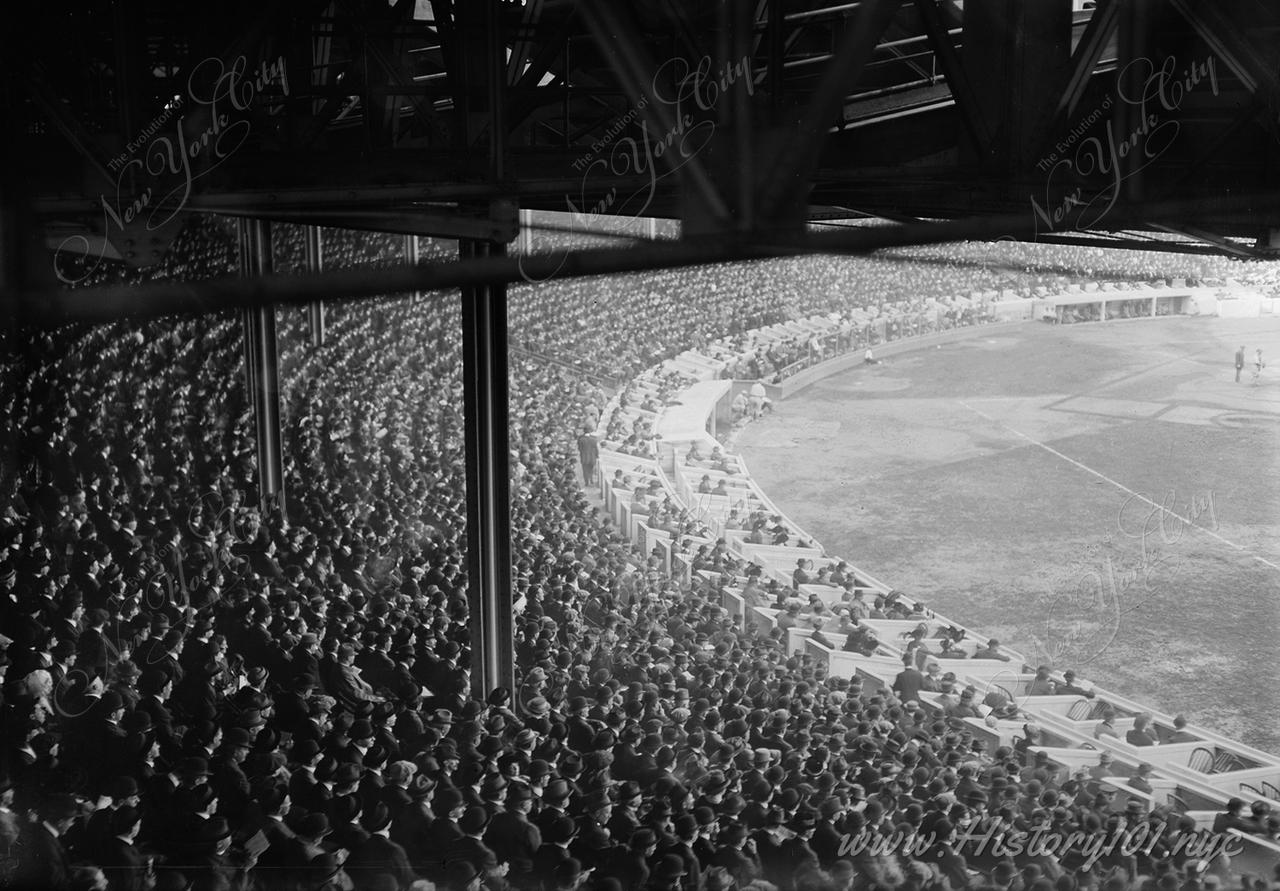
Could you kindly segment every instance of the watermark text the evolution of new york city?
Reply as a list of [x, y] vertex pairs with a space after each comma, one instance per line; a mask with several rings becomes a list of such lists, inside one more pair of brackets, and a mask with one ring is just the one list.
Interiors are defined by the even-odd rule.
[[[1114, 97], [1109, 93], [1092, 111], [1082, 117], [1071, 131], [1055, 143], [1053, 151], [1037, 162], [1037, 169], [1046, 175], [1044, 203], [1034, 195], [1029, 198], [1037, 233], [1065, 228], [1090, 229], [1097, 225], [1119, 200], [1123, 183], [1156, 161], [1172, 147], [1182, 125], [1172, 118], [1192, 92], [1208, 89], [1216, 96], [1220, 94], [1215, 56], [1211, 54], [1202, 60], [1194, 60], [1180, 70], [1176, 57], [1169, 55], [1159, 64], [1146, 56], [1129, 61], [1116, 75]], [[1106, 187], [1087, 197], [1084, 185], [1069, 183], [1092, 177], [1105, 177]], [[1128, 130], [1117, 131], [1116, 110], [1122, 107], [1127, 110]], [[1097, 122], [1104, 119], [1103, 133], [1088, 135]]]
[[[575, 226], [587, 229], [607, 215], [612, 220], [608, 231], [617, 234], [626, 230], [616, 224], [618, 220], [638, 221], [650, 210], [659, 182], [689, 164], [710, 144], [717, 124], [706, 117], [731, 90], [742, 89], [754, 96], [753, 74], [748, 56], [716, 68], [708, 55], [693, 64], [679, 57], [661, 64], [654, 75], [649, 92], [609, 125], [584, 154], [572, 162], [574, 170], [582, 175], [579, 195], [565, 195], [565, 204]], [[628, 189], [638, 176], [642, 184], [624, 193], [616, 184], [592, 200], [592, 180], [606, 177], [628, 181]], [[554, 272], [535, 279], [524, 273], [526, 281], [540, 281], [554, 276]], [[654, 131], [653, 121], [666, 120], [665, 129]], [[569, 252], [561, 248], [564, 260]]]
[[243, 54], [229, 63], [219, 58], [208, 58], [193, 67], [188, 75], [186, 95], [176, 95], [162, 111], [125, 144], [124, 148], [105, 165], [114, 179], [111, 191], [99, 194], [105, 237], [97, 250], [86, 237], [76, 234], [65, 239], [54, 254], [54, 271], [61, 281], [73, 285], [90, 277], [106, 255], [106, 247], [112, 236], [122, 236], [139, 222], [150, 232], [165, 226], [183, 210], [192, 195], [194, 184], [231, 157], [250, 137], [249, 111], [256, 98], [271, 84], [288, 97], [289, 81], [284, 57], [260, 61], [254, 69]]

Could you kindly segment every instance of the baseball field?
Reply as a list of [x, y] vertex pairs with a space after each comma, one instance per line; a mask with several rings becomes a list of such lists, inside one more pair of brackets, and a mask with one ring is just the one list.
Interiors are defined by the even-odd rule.
[[[1056, 326], [1040, 323], [989, 327], [969, 340], [921, 349], [824, 379], [778, 405], [775, 413], [747, 427], [736, 441], [754, 476], [778, 507], [826, 548], [950, 618], [993, 636], [1037, 662], [1070, 669], [1108, 688], [1280, 755], [1280, 318], [1257, 319], [1173, 318]], [[1272, 365], [1251, 385], [1252, 357], [1259, 346]], [[1236, 383], [1233, 356], [1244, 345], [1250, 362]]]

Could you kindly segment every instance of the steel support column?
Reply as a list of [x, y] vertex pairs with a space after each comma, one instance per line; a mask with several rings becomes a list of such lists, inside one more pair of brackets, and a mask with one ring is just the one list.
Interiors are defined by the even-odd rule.
[[[938, 6], [938, 0], [915, 0], [915, 5], [934, 53], [935, 62], [939, 65], [954, 99], [964, 131], [970, 142], [967, 155], [974, 160], [984, 158], [991, 141], [991, 134], [960, 57], [953, 44], [951, 35]], [[966, 152], [962, 150], [961, 155], [966, 157]]]
[[[474, 695], [482, 697], [498, 685], [514, 691], [514, 645], [508, 425], [509, 383], [505, 283], [463, 287], [462, 294], [466, 475], [468, 592], [471, 638], [471, 687]], [[462, 260], [505, 255], [504, 245], [470, 240], [459, 242]]]
[[849, 20], [840, 36], [840, 42], [787, 141], [780, 146], [775, 157], [761, 160], [760, 169], [769, 171], [769, 175], [761, 179], [760, 196], [756, 203], [760, 218], [768, 222], [788, 215], [798, 230], [801, 224], [799, 209], [805, 207], [812, 184], [812, 174], [820, 156], [827, 132], [841, 115], [845, 97], [852, 91], [884, 32], [895, 16], [903, 0], [866, 0]]
[[[278, 509], [280, 520], [285, 518], [285, 501], [280, 426], [278, 359], [274, 304], [262, 304], [242, 310], [242, 321], [247, 382], [254, 410], [260, 507], [266, 514], [272, 506]], [[259, 278], [272, 273], [271, 231], [269, 222], [243, 218], [239, 223], [241, 276], [248, 278]]]
[[[419, 236], [411, 234], [407, 234], [403, 236], [404, 240], [404, 254], [405, 264], [410, 267], [416, 267], [420, 260]], [[416, 291], [411, 295], [411, 300], [415, 302], [421, 297], [421, 293]]]
[[[1034, 170], [1039, 160], [1037, 139], [1047, 110], [1056, 108], [1071, 71], [1072, 12], [1069, 0], [1048, 0], [1030, 5], [1016, 0], [973, 0], [964, 4], [962, 68], [976, 100], [976, 111], [982, 120], [994, 122], [987, 152], [970, 160], [983, 164], [989, 174], [1012, 182]], [[1020, 185], [1011, 187], [1010, 196], [1026, 194]]]
[[[515, 682], [508, 419], [509, 401], [507, 290], [504, 283], [488, 282], [462, 287], [463, 371], [465, 420], [468, 596], [471, 650], [470, 679], [473, 696], [484, 697], [497, 686], [514, 692]], [[489, 172], [493, 183], [505, 179], [506, 155], [506, 88], [505, 49], [500, 39], [499, 4], [494, 0], [487, 0], [482, 11], [486, 29], [485, 62], [482, 69], [490, 123], [488, 128]], [[505, 243], [491, 240], [459, 239], [460, 259], [501, 258], [506, 254]]]
[[[1141, 64], [1130, 64], [1149, 57], [1151, 38], [1149, 31], [1153, 15], [1156, 11], [1156, 0], [1129, 0], [1120, 11], [1118, 25], [1118, 70], [1116, 84], [1117, 95], [1133, 97], [1144, 95], [1146, 85]], [[1119, 156], [1114, 177], [1115, 189], [1125, 201], [1139, 204], [1147, 199], [1146, 183], [1148, 162], [1144, 152], [1134, 151]], [[1134, 132], [1145, 133], [1148, 125], [1145, 109], [1132, 102], [1118, 101], [1112, 105], [1111, 118], [1113, 132], [1122, 143]]]
[[[321, 226], [307, 226], [305, 232], [305, 265], [308, 273], [319, 273], [323, 271], [323, 255], [321, 233]], [[326, 334], [325, 323], [325, 309], [322, 301], [314, 301], [307, 306], [311, 348], [316, 349], [325, 343]]]

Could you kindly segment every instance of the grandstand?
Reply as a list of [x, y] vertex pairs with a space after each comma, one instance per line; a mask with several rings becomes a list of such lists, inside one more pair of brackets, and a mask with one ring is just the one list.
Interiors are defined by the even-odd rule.
[[[0, 400], [5, 428], [0, 477], [0, 888], [89, 891], [755, 891], [1251, 889], [1280, 884], [1280, 756], [1208, 721], [1167, 712], [1088, 660], [1049, 658], [990, 626], [990, 612], [943, 609], [860, 542], [835, 541], [808, 519], [816, 505], [754, 473], [739, 443], [784, 426], [808, 393], [852, 373], [896, 387], [882, 371], [999, 339], [1078, 344], [1226, 323], [1269, 333], [1280, 294], [1275, 266], [1274, 9], [1248, 0], [1207, 7], [1175, 0], [1010, 4], [995, 0], [754, 3], [444, 2], [197, 7], [92, 0], [81, 9], [39, 8], [34, 29], [6, 41], [4, 109], [26, 167], [0, 174]], [[1070, 183], [1045, 172], [1099, 139], [1097, 107], [1109, 132], [1136, 133], [1109, 171], [1075, 162]], [[1126, 100], [1158, 57], [1180, 72], [1153, 123]], [[1180, 136], [1158, 147], [1132, 128], [1164, 121]], [[1256, 397], [1275, 392], [1259, 358]]]
[[[231, 843], [247, 853], [274, 800], [271, 751], [292, 764], [305, 751], [306, 726], [323, 741], [377, 728], [359, 763], [381, 776], [411, 774], [411, 801], [447, 800], [451, 775], [431, 754], [453, 731], [424, 719], [469, 710], [447, 666], [468, 661], [463, 478], [462, 364], [455, 304], [433, 294], [329, 308], [325, 344], [312, 346], [305, 313], [280, 315], [282, 423], [291, 433], [285, 463], [291, 526], [274, 531], [244, 495], [253, 490], [249, 414], [234, 372], [242, 349], [231, 317], [66, 330], [40, 344], [41, 374], [4, 376], [15, 420], [38, 437], [21, 454], [50, 454], [42, 463], [10, 465], [8, 576], [45, 593], [7, 651], [6, 692], [12, 723], [37, 757], [11, 778], [16, 807], [39, 808], [56, 787], [92, 799], [133, 756], [147, 764], [234, 771], [211, 780]], [[943, 617], [860, 565], [832, 555], [781, 511], [710, 430], [731, 435], [752, 416], [731, 404], [759, 378], [780, 401], [794, 382], [891, 350], [1018, 324], [971, 304], [920, 300], [921, 274], [947, 279], [930, 264], [812, 259], [619, 279], [620, 292], [649, 294], [642, 315], [614, 302], [600, 305], [582, 335], [567, 330], [586, 293], [576, 280], [514, 289], [512, 308], [529, 345], [512, 376], [513, 549], [518, 556], [518, 712], [494, 701], [468, 725], [497, 754], [545, 709], [570, 720], [582, 707], [624, 751], [649, 693], [621, 679], [674, 677], [679, 666], [703, 665], [705, 709], [653, 701], [680, 734], [636, 737], [640, 752], [677, 760], [680, 779], [696, 788], [734, 767], [732, 723], [743, 721], [745, 739], [765, 731], [735, 680], [755, 674], [776, 689], [804, 688], [795, 715], [848, 714], [850, 701], [941, 741], [934, 755], [949, 813], [973, 803], [947, 791], [971, 746], [984, 770], [1024, 771], [1035, 760], [1034, 782], [1080, 796], [1100, 751], [1114, 756], [1107, 780], [1153, 817], [1211, 830], [1233, 795], [1265, 800], [1280, 783], [1280, 760], [1108, 691], [1105, 678], [1077, 679], [1078, 696], [1032, 693], [1036, 667], [1023, 653], [975, 654], [990, 641], [956, 617]], [[939, 651], [943, 641], [965, 658], [955, 684], [976, 688], [975, 714], [957, 718], [945, 692], [923, 693], [905, 707], [890, 697], [904, 657]], [[123, 705], [162, 681], [166, 663], [215, 682], [207, 718], [173, 685], [168, 728], [157, 728], [155, 709]], [[405, 250], [401, 240], [331, 231], [321, 241], [335, 267], [393, 261]], [[189, 235], [193, 249], [172, 274], [230, 264], [228, 226], [214, 222]], [[1093, 739], [1101, 708], [1115, 709], [1121, 734], [1144, 712], [1163, 741], [1158, 758], [1119, 739]], [[592, 428], [600, 439], [598, 483], [584, 488], [576, 471], [578, 429]], [[422, 854], [437, 847], [404, 832], [392, 837], [414, 854], [415, 876], [447, 883], [445, 864]], [[364, 800], [360, 781], [348, 795], [366, 802], [346, 842], [356, 848], [385, 811], [384, 792]], [[128, 805], [155, 849], [179, 851], [185, 833]], [[100, 739], [112, 754], [97, 768], [63, 775], [77, 739]], [[1237, 828], [1243, 840], [1234, 868], [1261, 869], [1271, 852], [1264, 835]], [[827, 717], [824, 769], [861, 785], [856, 759], [834, 746]], [[645, 353], [670, 356], [608, 391], [592, 372], [638, 365]], [[580, 785], [643, 775], [605, 767], [586, 745]], [[509, 776], [518, 790], [531, 765], [564, 759], [538, 743]], [[606, 872], [614, 855], [574, 839], [569, 851]], [[301, 254], [302, 229], [284, 230], [274, 249], [285, 260]], [[156, 650], [188, 614], [208, 615], [166, 652]], [[894, 744], [874, 722], [842, 745]], [[272, 714], [298, 688], [305, 710], [278, 724]], [[722, 739], [705, 764], [686, 747], [693, 736]], [[1143, 760], [1152, 764], [1148, 793], [1124, 785]], [[317, 762], [320, 777], [350, 764], [353, 750]], [[29, 543], [29, 517], [45, 503], [54, 512]], [[982, 292], [984, 272], [952, 282], [958, 292]], [[102, 444], [70, 453], [70, 466], [54, 461], [67, 441]], [[789, 801], [791, 826], [821, 801]], [[43, 464], [75, 475], [65, 496]], [[495, 806], [504, 755], [481, 800]], [[68, 563], [44, 542], [80, 542]], [[792, 281], [790, 289], [752, 290], [749, 281]], [[56, 596], [64, 585], [77, 592], [71, 611]], [[103, 614], [101, 651], [86, 642]], [[864, 296], [838, 302], [856, 279]], [[151, 543], [181, 540], [181, 552]], [[866, 614], [847, 612], [856, 595]]]

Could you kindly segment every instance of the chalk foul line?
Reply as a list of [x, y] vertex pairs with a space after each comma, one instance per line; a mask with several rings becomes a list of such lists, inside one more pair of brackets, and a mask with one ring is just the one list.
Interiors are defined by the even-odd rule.
[[1197, 524], [1192, 520], [1163, 505], [1157, 503], [1117, 481], [1071, 457], [991, 416], [962, 400], [958, 400], [960, 405], [1027, 442], [1084, 471], [1102, 480], [1123, 492], [1153, 508], [1164, 512], [1185, 524], [1272, 569], [1280, 572], [1280, 566], [1254, 553], [1245, 547], [1229, 540], [1214, 531]]

